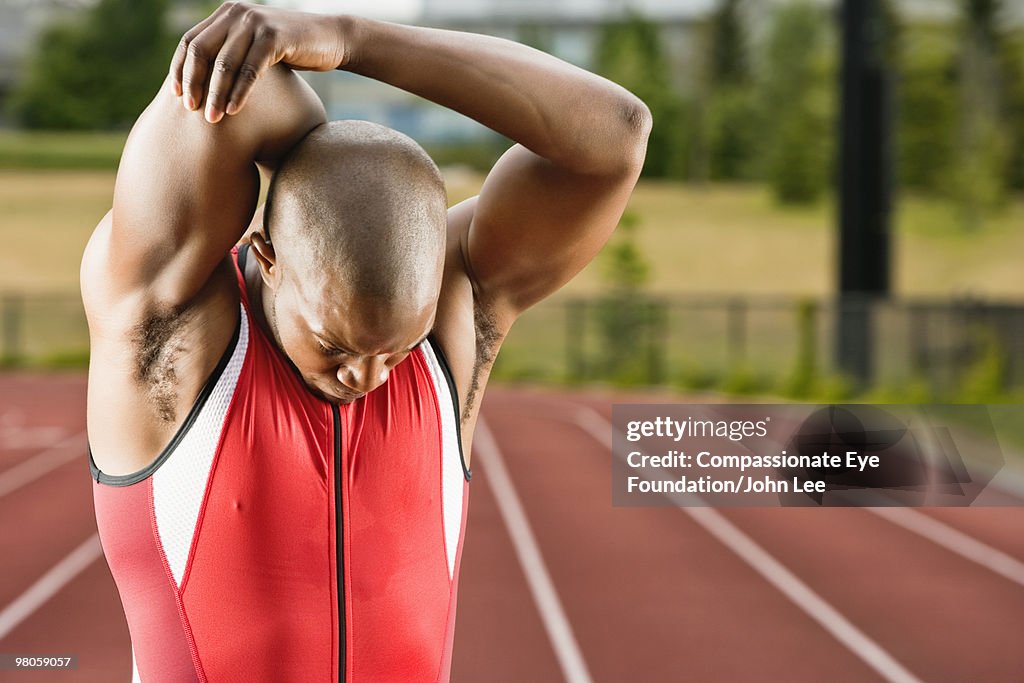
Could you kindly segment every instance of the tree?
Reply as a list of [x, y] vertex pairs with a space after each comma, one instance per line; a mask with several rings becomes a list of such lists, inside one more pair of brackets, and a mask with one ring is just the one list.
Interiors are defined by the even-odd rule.
[[956, 172], [952, 177], [952, 191], [959, 207], [962, 225], [967, 229], [977, 228], [983, 221], [986, 213], [1000, 205], [1005, 198], [1008, 159], [1008, 132], [1002, 119], [1001, 76], [996, 55], [1000, 49], [999, 17], [1003, 8], [1001, 0], [964, 0], [958, 68], [960, 99], [956, 148]]
[[902, 186], [923, 192], [942, 193], [948, 191], [948, 180], [954, 171], [954, 144], [957, 114], [957, 90], [955, 60], [955, 42], [952, 35], [942, 27], [922, 25], [908, 29], [899, 55], [897, 146], [899, 181]]
[[729, 86], [740, 86], [748, 83], [750, 75], [748, 65], [745, 34], [740, 11], [741, 0], [721, 0], [712, 17], [711, 28], [711, 79], [716, 85]]
[[598, 73], [630, 90], [646, 103], [652, 114], [653, 122], [643, 174], [656, 177], [680, 176], [685, 165], [689, 141], [687, 136], [692, 134], [690, 128], [684, 125], [686, 113], [682, 100], [673, 88], [668, 57], [662, 43], [659, 26], [634, 13], [620, 20], [608, 23], [602, 27], [597, 44], [594, 62]]
[[748, 64], [746, 38], [740, 11], [741, 0], [722, 0], [712, 17], [710, 29], [709, 84], [711, 93], [705, 120], [710, 178], [716, 180], [737, 180], [749, 177], [757, 143], [755, 124], [756, 112]]
[[640, 220], [636, 214], [626, 211], [615, 234], [600, 256], [601, 274], [607, 291], [596, 303], [595, 315], [601, 347], [601, 354], [598, 360], [599, 376], [624, 384], [656, 383], [660, 380], [664, 340], [663, 321], [665, 317], [663, 305], [646, 295], [645, 287], [650, 277], [650, 266], [637, 243], [637, 230]]
[[1008, 136], [1010, 141], [1007, 174], [1007, 186], [1014, 191], [1024, 191], [1024, 30], [1019, 29], [1005, 36], [1000, 53], [1000, 64], [1005, 83], [1004, 96], [1005, 117]]
[[12, 100], [13, 112], [22, 125], [32, 128], [93, 129], [129, 126], [153, 97], [167, 70], [174, 44], [163, 24], [168, 0], [101, 0], [77, 21], [53, 25], [44, 30], [29, 65], [28, 75], [15, 91]]
[[805, 1], [788, 3], [777, 10], [767, 37], [763, 58], [764, 68], [759, 84], [758, 104], [760, 123], [758, 134], [763, 143], [760, 163], [777, 199], [782, 202], [794, 204], [813, 202], [832, 184], [833, 170], [835, 115], [835, 59], [829, 42], [828, 23], [824, 13]]

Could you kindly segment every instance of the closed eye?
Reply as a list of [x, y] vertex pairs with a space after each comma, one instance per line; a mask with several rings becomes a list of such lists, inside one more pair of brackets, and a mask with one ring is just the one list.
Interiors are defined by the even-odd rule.
[[345, 355], [345, 351], [326, 345], [320, 340], [318, 338], [317, 343], [322, 354], [328, 356], [336, 356]]

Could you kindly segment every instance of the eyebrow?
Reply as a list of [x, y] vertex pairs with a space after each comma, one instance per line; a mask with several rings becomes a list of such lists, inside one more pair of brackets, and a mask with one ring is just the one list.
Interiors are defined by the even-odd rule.
[[[319, 331], [313, 330], [313, 334], [317, 337], [324, 343], [337, 350], [347, 354], [358, 355], [350, 349], [330, 338], [323, 330]], [[398, 353], [405, 353], [410, 352], [419, 346], [430, 337], [431, 332], [428, 332], [416, 342], [407, 348]]]

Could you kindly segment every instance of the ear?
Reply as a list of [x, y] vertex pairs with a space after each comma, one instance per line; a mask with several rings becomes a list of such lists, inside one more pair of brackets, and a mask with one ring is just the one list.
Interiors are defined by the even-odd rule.
[[249, 235], [252, 248], [250, 252], [255, 258], [259, 266], [262, 278], [265, 284], [271, 288], [275, 288], [277, 284], [278, 274], [278, 269], [276, 266], [276, 253], [274, 247], [269, 240], [265, 239], [263, 233], [258, 230]]

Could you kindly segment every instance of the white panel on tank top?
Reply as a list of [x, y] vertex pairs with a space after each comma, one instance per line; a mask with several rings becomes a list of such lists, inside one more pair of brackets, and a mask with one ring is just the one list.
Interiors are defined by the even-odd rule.
[[458, 416], [455, 411], [452, 394], [445, 374], [442, 370], [438, 358], [429, 341], [425, 341], [421, 347], [432, 377], [441, 417], [442, 471], [442, 492], [443, 518], [446, 550], [450, 580], [453, 579], [457, 552], [461, 529], [463, 506], [464, 478], [456, 420]]
[[131, 683], [141, 683], [141, 678], [138, 671], [136, 659], [133, 646], [132, 649], [132, 676]]
[[195, 420], [174, 450], [153, 476], [153, 491], [155, 514], [159, 538], [176, 584], [180, 588], [205, 491], [212, 463], [222, 432], [227, 411], [234, 393], [245, 357], [249, 339], [249, 329], [245, 308], [240, 306], [240, 326], [238, 339], [230, 359]]

